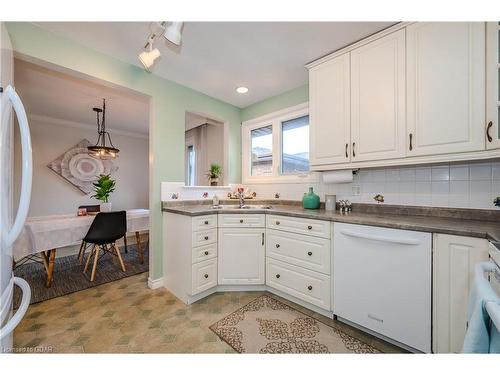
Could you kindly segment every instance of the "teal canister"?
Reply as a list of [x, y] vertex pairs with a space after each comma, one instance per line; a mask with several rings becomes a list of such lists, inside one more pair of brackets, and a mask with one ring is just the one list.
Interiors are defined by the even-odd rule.
[[306, 209], [319, 209], [320, 207], [320, 197], [316, 194], [314, 193], [313, 188], [314, 187], [309, 187], [309, 192], [304, 194], [302, 201], [303, 203], [303, 207]]

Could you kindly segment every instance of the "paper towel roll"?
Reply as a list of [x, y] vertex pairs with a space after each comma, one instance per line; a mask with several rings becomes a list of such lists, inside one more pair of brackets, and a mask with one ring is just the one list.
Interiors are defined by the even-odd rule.
[[352, 170], [338, 170], [340, 171], [335, 171], [323, 172], [322, 176], [323, 180], [323, 182], [327, 184], [342, 183], [349, 183], [353, 181], [353, 175]]

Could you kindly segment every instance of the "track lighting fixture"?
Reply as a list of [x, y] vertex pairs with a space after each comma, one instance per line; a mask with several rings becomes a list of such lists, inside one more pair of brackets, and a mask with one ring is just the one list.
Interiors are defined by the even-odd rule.
[[156, 22], [151, 25], [151, 31], [148, 37], [148, 39], [144, 47], [145, 51], [142, 51], [138, 56], [139, 60], [144, 67], [146, 71], [150, 72], [157, 59], [161, 57], [161, 53], [158, 49], [153, 47], [153, 44], [162, 34], [167, 40], [176, 45], [180, 45], [182, 40], [182, 32], [183, 22], [168, 22], [164, 21], [162, 22]]

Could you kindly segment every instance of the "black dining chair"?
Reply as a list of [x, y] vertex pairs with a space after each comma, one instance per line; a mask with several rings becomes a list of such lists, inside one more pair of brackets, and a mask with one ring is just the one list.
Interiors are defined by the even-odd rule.
[[[126, 215], [126, 211], [118, 211], [116, 212], [98, 213], [95, 218], [90, 227], [87, 234], [83, 240], [86, 244], [93, 244], [92, 249], [87, 258], [83, 272], [86, 273], [92, 257], [93, 257], [93, 266], [90, 280], [94, 281], [98, 259], [107, 253], [117, 256], [122, 270], [126, 271], [119, 249], [116, 245], [116, 241], [124, 236], [127, 230]], [[102, 256], [100, 254], [102, 250]]]
[[[85, 208], [88, 215], [95, 215], [100, 212], [100, 205], [82, 205], [78, 207], [79, 210]], [[89, 244], [85, 243], [86, 242], [82, 240], [78, 256], [80, 263], [82, 262], [84, 255], [89, 246]]]

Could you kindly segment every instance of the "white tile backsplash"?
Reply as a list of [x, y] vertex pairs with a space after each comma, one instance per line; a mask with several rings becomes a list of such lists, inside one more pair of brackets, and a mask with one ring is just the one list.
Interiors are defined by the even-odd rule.
[[[292, 184], [254, 184], [247, 186], [253, 191], [257, 191], [257, 198], [273, 199], [276, 192], [280, 192], [280, 199], [287, 199], [300, 200], [308, 187], [312, 186], [323, 202], [325, 194], [336, 194], [338, 199], [347, 199], [356, 203], [375, 203], [372, 197], [378, 194], [383, 194], [387, 204], [417, 205], [444, 207], [494, 209], [499, 209], [493, 205], [493, 199], [500, 195], [500, 161], [484, 163], [466, 163], [432, 166], [403, 167], [399, 168], [362, 169], [354, 177], [352, 183], [342, 184], [326, 184], [322, 183], [306, 184], [302, 183]], [[359, 195], [353, 194], [353, 186], [359, 187]]]

